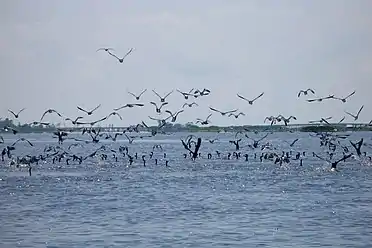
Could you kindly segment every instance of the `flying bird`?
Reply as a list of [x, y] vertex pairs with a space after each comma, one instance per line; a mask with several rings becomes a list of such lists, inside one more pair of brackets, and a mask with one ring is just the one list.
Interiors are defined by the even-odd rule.
[[145, 105], [141, 103], [135, 103], [133, 104], [127, 104], [122, 106], [118, 108], [115, 108], [114, 111], [118, 111], [124, 108], [132, 108], [137, 106], [138, 107], [142, 107]]
[[26, 109], [24, 108], [23, 108], [17, 113], [13, 112], [12, 110], [8, 110], [8, 113], [9, 111], [12, 115], [13, 113], [13, 115], [16, 119], [20, 116], [18, 115]]
[[42, 116], [40, 120], [40, 123], [42, 121], [46, 114], [50, 114], [55, 113], [60, 117], [62, 117], [62, 115], [55, 110], [53, 109], [49, 109], [45, 111]]
[[176, 112], [174, 115], [171, 111], [167, 110], [165, 112], [170, 114], [170, 115], [172, 118], [171, 122], [175, 122], [177, 117], [180, 113], [184, 112], [184, 110], [181, 110], [177, 112]]
[[334, 99], [336, 99], [342, 101], [344, 103], [346, 103], [346, 100], [350, 97], [354, 95], [356, 91], [354, 91], [347, 96], [343, 98], [334, 97]]
[[112, 48], [100, 48], [95, 51], [97, 52], [102, 50], [103, 51], [109, 52], [110, 51], [114, 51], [114, 49]]
[[90, 116], [91, 114], [92, 116], [93, 112], [97, 110], [101, 105], [100, 103], [98, 106], [93, 109], [89, 111], [85, 110], [82, 108], [78, 106], [77, 105], [77, 109], [81, 111], [86, 113], [86, 114]]
[[162, 103], [165, 102], [167, 97], [173, 93], [173, 90], [167, 94], [163, 97], [162, 97], [154, 90], [152, 90], [156, 96], [157, 95], [160, 99], [160, 100]]
[[361, 112], [364, 107], [364, 106], [363, 104], [356, 115], [354, 115], [346, 111], [344, 112], [354, 118], [354, 121], [357, 121], [359, 117], [360, 112]]
[[251, 105], [258, 99], [264, 95], [264, 92], [261, 93], [261, 94], [252, 100], [250, 100], [238, 94], [237, 95], [238, 97], [246, 101]]
[[133, 48], [132, 48], [122, 57], [124, 58], [120, 58], [114, 54], [109, 51], [107, 51], [110, 55], [114, 57], [121, 63], [123, 63], [124, 59], [133, 51]]
[[234, 116], [236, 118], [237, 118], [241, 115], [244, 116], [246, 115], [242, 112], [240, 112], [237, 114], [231, 113], [228, 115], [229, 117]]
[[233, 113], [237, 111], [237, 109], [229, 111], [224, 112], [216, 109], [212, 107], [209, 107], [210, 111], [211, 110], [219, 113], [223, 116], [227, 115], [225, 114]]
[[154, 105], [156, 109], [156, 112], [160, 114], [161, 112], [161, 108], [164, 106], [168, 104], [168, 102], [163, 102], [158, 108], [158, 105], [154, 102], [150, 102], [150, 104]]
[[310, 93], [315, 94], [315, 91], [312, 89], [308, 88], [307, 90], [300, 90], [298, 94], [298, 98], [299, 96], [300, 98], [301, 94], [308, 95], [308, 92], [312, 92]]
[[197, 120], [196, 123], [196, 124], [200, 123], [202, 125], [208, 125], [210, 123], [209, 120], [209, 119], [212, 115], [213, 114], [209, 114], [205, 120], [203, 120], [199, 118], [195, 119]]
[[191, 103], [184, 103], [182, 107], [184, 108], [186, 106], [190, 107], [190, 108], [194, 105], [199, 106], [197, 103], [193, 102]]
[[133, 93], [128, 91], [129, 94], [135, 97], [136, 100], [140, 100], [140, 97], [148, 90], [146, 89], [144, 90], [138, 95], [137, 95]]

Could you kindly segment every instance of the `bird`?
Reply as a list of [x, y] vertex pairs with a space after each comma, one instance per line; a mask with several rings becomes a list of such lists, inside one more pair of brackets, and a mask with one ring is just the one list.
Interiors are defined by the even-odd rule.
[[109, 51], [107, 51], [110, 55], [114, 57], [121, 63], [123, 63], [124, 59], [133, 51], [133, 48], [130, 48], [128, 52], [122, 57], [124, 58], [120, 58], [114, 54]]
[[216, 109], [212, 107], [209, 107], [210, 111], [211, 110], [219, 113], [223, 116], [227, 115], [225, 114], [233, 113], [237, 111], [237, 109], [229, 111], [224, 112]]
[[24, 108], [23, 108], [17, 113], [13, 112], [13, 111], [8, 109], [8, 113], [9, 112], [14, 115], [14, 116], [16, 119], [20, 116], [18, 115], [26, 109]]
[[344, 112], [354, 118], [354, 121], [357, 121], [359, 117], [360, 112], [361, 112], [364, 107], [364, 106], [363, 104], [356, 115], [354, 115], [346, 111]]
[[111, 51], [115, 51], [114, 50], [113, 48], [100, 48], [95, 51], [97, 52], [102, 50], [107, 52]]
[[135, 95], [134, 93], [128, 91], [129, 94], [135, 97], [136, 100], [140, 100], [140, 98], [147, 90], [148, 89], [144, 89], [139, 95]]
[[175, 122], [177, 117], [180, 113], [184, 112], [184, 110], [181, 110], [177, 112], [174, 114], [169, 110], [166, 110], [165, 112], [170, 114], [170, 115], [172, 118], [171, 122]]
[[347, 96], [343, 98], [334, 97], [334, 99], [336, 99], [342, 101], [344, 103], [346, 103], [346, 100], [350, 97], [355, 94], [356, 91], [354, 91]]
[[320, 98], [312, 99], [307, 99], [308, 102], [313, 102], [317, 101], [318, 102], [322, 102], [324, 100], [330, 99], [334, 99], [334, 95], [328, 95], [330, 96]]
[[191, 103], [184, 103], [182, 107], [184, 108], [186, 106], [190, 107], [190, 108], [194, 105], [199, 106], [197, 103], [193, 102]]
[[261, 93], [261, 94], [252, 100], [250, 100], [238, 94], [237, 95], [238, 97], [246, 101], [251, 105], [258, 99], [264, 95], [264, 92]]
[[110, 113], [107, 117], [108, 118], [111, 116], [117, 116], [121, 119], [119, 120], [123, 120], [121, 115], [118, 113], [114, 111]]
[[163, 102], [158, 108], [158, 105], [154, 102], [150, 102], [150, 104], [154, 105], [156, 109], [156, 112], [160, 114], [161, 112], [161, 108], [164, 106], [168, 104], [168, 102]]
[[135, 103], [133, 104], [127, 104], [122, 106], [118, 108], [115, 108], [114, 111], [118, 111], [124, 108], [132, 108], [137, 106], [138, 107], [142, 107], [145, 105], [141, 103]]
[[187, 99], [188, 101], [189, 96], [192, 95], [193, 95], [192, 92], [194, 89], [193, 87], [188, 93], [186, 92], [181, 92], [181, 91], [177, 89], [177, 91], [183, 95], [186, 101]]
[[312, 94], [315, 94], [315, 91], [312, 89], [309, 88], [305, 90], [300, 90], [298, 94], [298, 97], [300, 97], [303, 92], [304, 95], [308, 95], [309, 90]]
[[50, 114], [55, 113], [60, 117], [62, 117], [62, 115], [55, 110], [53, 109], [49, 109], [45, 111], [42, 116], [40, 120], [40, 123], [42, 121], [46, 114]]
[[165, 102], [166, 98], [173, 93], [173, 90], [167, 94], [163, 97], [162, 97], [154, 90], [152, 90], [154, 93], [155, 94], [160, 98], [160, 102], [163, 102], [161, 103]]
[[285, 125], [286, 126], [287, 126], [291, 119], [297, 120], [298, 119], [294, 116], [291, 116], [287, 118], [286, 119], [283, 115], [279, 115], [277, 118], [277, 120], [279, 123], [282, 119]]
[[209, 123], [209, 119], [212, 115], [213, 114], [209, 114], [205, 120], [203, 120], [199, 118], [197, 118], [196, 124], [200, 123], [202, 125], [208, 125]]
[[246, 115], [242, 112], [240, 112], [237, 114], [231, 113], [228, 115], [229, 117], [234, 116], [236, 118], [237, 118], [241, 115], [244, 116]]
[[72, 124], [75, 125], [78, 123], [78, 120], [84, 118], [80, 116], [78, 117], [74, 120], [69, 118], [64, 119], [67, 121], [69, 121], [67, 120], [71, 121]]
[[89, 116], [93, 114], [93, 112], [97, 110], [101, 105], [100, 103], [98, 106], [93, 109], [89, 111], [85, 110], [82, 108], [78, 106], [77, 105], [77, 109], [83, 112], [84, 112]]

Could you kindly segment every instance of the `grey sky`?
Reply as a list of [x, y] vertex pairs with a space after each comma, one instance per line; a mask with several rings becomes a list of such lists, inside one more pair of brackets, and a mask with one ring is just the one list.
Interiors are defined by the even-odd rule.
[[[216, 113], [211, 118], [213, 124], [223, 125], [262, 124], [265, 116], [281, 114], [297, 116], [299, 124], [332, 115], [337, 120], [345, 116], [344, 110], [356, 113], [361, 105], [365, 105], [359, 121], [369, 122], [371, 118], [372, 60], [372, 1], [366, 0], [261, 1], [219, 1], [215, 0], [195, 1], [98, 1], [27, 1], [9, 0], [0, 2], [0, 80], [1, 84], [0, 117], [9, 116], [7, 109], [17, 110], [26, 107], [20, 118], [22, 122], [38, 120], [46, 109], [55, 108], [66, 116], [75, 117], [82, 114], [76, 109], [76, 105], [90, 109], [101, 103], [103, 107], [97, 111], [94, 119], [107, 115], [113, 108], [135, 101], [126, 91], [140, 92], [144, 88], [148, 89], [143, 99], [149, 105], [140, 110], [128, 109], [120, 111], [125, 121], [120, 121], [114, 117], [103, 124], [127, 125], [136, 123], [150, 115], [155, 117], [154, 108], [147, 102], [158, 99], [150, 90], [155, 89], [162, 94], [177, 88], [184, 91], [194, 88], [209, 88], [212, 92], [209, 96], [198, 100], [200, 108], [188, 109], [179, 116], [179, 122], [183, 123], [207, 116], [209, 105], [222, 110], [237, 108], [247, 114], [240, 119], [223, 117]], [[321, 103], [307, 103], [304, 97], [297, 99], [298, 90], [309, 87], [314, 88], [318, 96], [336, 95], [345, 96], [356, 89], [356, 94], [345, 104], [334, 100]], [[101, 46], [113, 47], [119, 55], [124, 55], [131, 46], [135, 51], [121, 64], [104, 52], [95, 52]], [[185, 101], [176, 91], [169, 99], [169, 109], [173, 111], [179, 109]], [[265, 91], [264, 96], [251, 106], [235, 96], [238, 92], [249, 99]], [[58, 121], [54, 116], [48, 116], [45, 121]]]

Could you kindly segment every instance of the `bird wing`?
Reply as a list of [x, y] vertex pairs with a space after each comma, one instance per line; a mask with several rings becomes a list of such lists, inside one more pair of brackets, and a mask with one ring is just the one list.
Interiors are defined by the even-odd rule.
[[173, 93], [173, 89], [172, 91], [168, 93], [168, 94], [163, 97], [166, 98]]
[[139, 95], [139, 97], [143, 95], [147, 90], [147, 89], [143, 90]]
[[354, 91], [346, 97], [343, 99], [346, 99], [350, 97], [356, 93], [356, 91]]
[[222, 112], [212, 107], [210, 107], [209, 106], [210, 110], [217, 112], [222, 113]]
[[261, 94], [252, 100], [253, 101], [254, 101], [263, 96], [264, 94], [264, 92], [261, 93]]
[[358, 112], [356, 116], [359, 116], [360, 113], [364, 107], [364, 105], [362, 105]]
[[249, 100], [242, 96], [238, 94], [237, 95], [238, 97], [246, 101], [250, 101]]
[[159, 98], [163, 98], [154, 90], [152, 90], [154, 94], [156, 94]]

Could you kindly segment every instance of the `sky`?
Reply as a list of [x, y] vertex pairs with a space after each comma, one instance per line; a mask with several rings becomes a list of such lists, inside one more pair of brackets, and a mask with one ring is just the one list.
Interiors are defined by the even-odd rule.
[[[347, 123], [354, 120], [343, 111], [355, 113], [364, 105], [358, 121], [369, 122], [372, 118], [372, 100], [370, 96], [372, 87], [372, 1], [366, 0], [297, 0], [250, 0], [224, 1], [220, 0], [188, 1], [163, 0], [155, 1], [136, 0], [130, 1], [70, 0], [62, 1], [34, 0], [0, 0], [0, 118], [12, 117], [7, 109], [15, 111], [25, 108], [18, 120], [23, 123], [38, 120], [46, 109], [53, 108], [65, 116], [72, 118], [83, 116], [86, 122], [103, 117], [124, 104], [137, 102], [127, 91], [138, 93], [144, 89], [148, 89], [141, 100], [146, 106], [140, 109], [126, 109], [119, 111], [124, 120], [111, 116], [103, 125], [126, 126], [144, 121], [156, 125], [147, 116], [159, 117], [150, 101], [160, 101], [152, 92], [153, 88], [162, 95], [172, 90], [211, 89], [211, 95], [196, 99], [199, 107], [187, 109], [179, 115], [178, 123], [195, 122], [196, 118], [204, 118], [211, 112], [208, 107], [224, 110], [238, 109], [246, 114], [237, 119], [214, 113], [210, 119], [213, 125], [240, 125], [263, 124], [265, 117], [273, 115], [297, 116], [295, 123], [305, 123], [309, 121], [331, 116], [335, 122], [346, 116]], [[323, 102], [308, 103], [305, 96], [297, 97], [298, 90], [312, 88], [319, 97], [331, 95], [343, 97], [355, 90], [355, 94], [345, 103], [333, 100]], [[173, 111], [179, 110], [185, 102], [181, 94], [175, 91], [167, 100], [169, 104], [163, 108]], [[123, 56], [130, 48], [135, 48], [122, 64], [103, 51], [95, 52], [99, 47], [112, 47], [118, 55]], [[236, 97], [237, 93], [251, 99], [262, 92], [264, 96], [251, 105]], [[102, 106], [90, 117], [77, 110], [77, 106], [92, 110], [98, 103]], [[60, 122], [64, 125], [71, 125], [54, 115], [47, 115], [43, 121]], [[164, 112], [160, 117], [169, 116]]]

